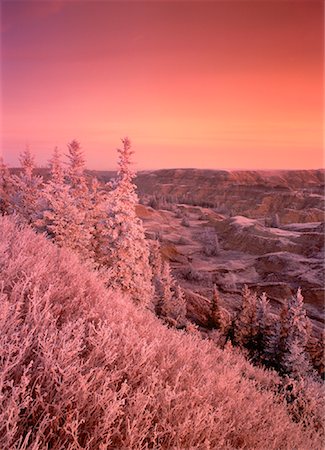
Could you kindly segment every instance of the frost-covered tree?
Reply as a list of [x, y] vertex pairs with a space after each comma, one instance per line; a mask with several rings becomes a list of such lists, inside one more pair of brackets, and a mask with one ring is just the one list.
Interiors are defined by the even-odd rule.
[[[185, 326], [187, 322], [186, 317], [186, 299], [183, 291], [172, 275], [169, 263], [166, 261], [159, 262], [159, 256], [158, 259], [158, 264], [154, 269], [154, 275], [153, 279], [156, 290], [156, 303], [155, 308], [156, 314], [164, 320], [168, 324], [179, 328]], [[160, 273], [155, 272], [155, 271], [160, 268]]]
[[162, 272], [163, 261], [161, 253], [160, 243], [159, 240], [154, 240], [150, 245], [150, 255], [149, 259], [152, 270], [153, 275], [153, 279], [160, 277]]
[[157, 316], [160, 315], [161, 300], [163, 293], [163, 273], [165, 269], [164, 266], [164, 261], [162, 257], [160, 243], [158, 239], [150, 243], [149, 252], [149, 261], [152, 271], [152, 276], [153, 274], [152, 280], [154, 288], [154, 303]]
[[91, 181], [89, 192], [90, 205], [90, 209], [87, 216], [88, 222], [90, 225], [90, 250], [97, 265], [100, 266], [104, 266], [106, 261], [107, 254], [104, 250], [106, 241], [107, 211], [109, 208], [107, 201], [107, 192], [103, 189], [101, 189], [98, 179], [94, 177]]
[[270, 340], [270, 353], [272, 356], [272, 361], [277, 370], [281, 370], [281, 364], [283, 356], [286, 351], [288, 338], [289, 334], [289, 310], [288, 303], [284, 302], [282, 306], [280, 311], [279, 320], [274, 323], [273, 333]]
[[76, 190], [73, 190], [71, 184], [65, 184], [65, 173], [63, 168], [59, 151], [56, 148], [50, 161], [50, 180], [45, 186], [43, 192], [43, 196], [46, 202], [46, 206], [42, 212], [42, 216], [37, 223], [39, 228], [47, 232], [48, 234], [59, 246], [72, 249], [76, 252], [84, 259], [89, 259], [93, 256], [90, 250], [90, 244], [91, 236], [89, 227], [85, 225], [85, 216], [90, 213], [84, 209], [83, 205], [76, 196]]
[[174, 320], [175, 320], [178, 327], [184, 327], [187, 323], [186, 315], [187, 311], [186, 300], [185, 295], [183, 290], [178, 283], [177, 285], [176, 283], [174, 299], [175, 298], [173, 310], [172, 312]]
[[248, 349], [249, 351], [253, 351], [256, 347], [256, 343], [258, 331], [257, 320], [257, 298], [256, 293], [251, 292], [247, 286], [245, 285], [242, 292], [242, 305], [236, 320], [235, 339], [237, 344]]
[[0, 215], [4, 215], [12, 213], [12, 198], [14, 194], [14, 190], [13, 179], [7, 166], [4, 162], [2, 157], [0, 157]]
[[310, 334], [311, 326], [304, 307], [304, 301], [300, 287], [295, 296], [292, 296], [288, 305], [288, 319], [287, 334], [282, 356], [282, 367], [287, 373], [294, 377], [305, 376], [311, 369], [309, 358], [307, 354], [306, 349]]
[[22, 169], [18, 176], [14, 176], [13, 178], [15, 186], [15, 193], [13, 199], [13, 209], [18, 215], [21, 221], [25, 223], [32, 224], [38, 219], [41, 208], [41, 194], [40, 196], [43, 181], [42, 177], [38, 176], [34, 174], [35, 166], [34, 156], [32, 154], [28, 146], [20, 155], [19, 159]]
[[44, 218], [47, 224], [47, 230], [50, 236], [59, 246], [72, 249], [85, 259], [89, 259], [89, 246], [90, 236], [86, 229], [83, 226], [84, 212], [77, 207], [74, 203], [68, 185], [63, 185], [61, 190], [60, 195], [51, 195], [49, 191], [44, 192], [48, 201], [49, 207], [44, 213]]
[[320, 336], [315, 336], [311, 335], [307, 344], [307, 350], [311, 360], [314, 367], [322, 378], [325, 379], [325, 355], [324, 351], [325, 347], [325, 330], [323, 330]]
[[63, 185], [64, 183], [64, 179], [65, 175], [61, 158], [61, 154], [57, 146], [56, 148], [55, 146], [52, 157], [49, 162], [50, 171], [51, 179], [52, 182], [59, 187]]
[[74, 140], [68, 144], [68, 151], [67, 155], [68, 160], [67, 175], [67, 179], [70, 186], [70, 190], [75, 202], [79, 209], [83, 210], [85, 214], [84, 223], [85, 227], [89, 227], [89, 232], [91, 227], [91, 216], [90, 212], [92, 208], [90, 195], [85, 173], [85, 160], [84, 153], [78, 141]]
[[220, 306], [220, 297], [219, 292], [216, 286], [214, 286], [210, 310], [210, 324], [211, 328], [215, 328], [219, 329], [223, 328], [224, 323], [223, 319], [223, 315]]
[[[35, 223], [37, 230], [48, 233], [51, 237], [55, 237], [55, 233], [52, 233], [49, 226], [53, 225], [57, 213], [53, 204], [52, 203], [62, 198], [63, 192], [65, 187], [64, 182], [64, 172], [61, 160], [61, 156], [57, 147], [55, 147], [52, 157], [49, 162], [50, 178], [44, 186], [42, 191], [43, 207], [39, 217]], [[61, 209], [58, 214], [62, 213]], [[56, 220], [58, 220], [57, 216]]]
[[183, 327], [187, 324], [186, 313], [186, 299], [183, 291], [172, 275], [168, 261], [162, 259], [159, 241], [156, 241], [151, 244], [150, 251], [150, 264], [152, 268], [153, 276], [153, 282], [155, 290], [155, 310], [156, 314], [169, 324], [178, 327]]
[[77, 140], [73, 140], [68, 145], [68, 151], [67, 155], [68, 161], [67, 176], [70, 185], [73, 191], [81, 192], [87, 188], [85, 176], [85, 160], [84, 153], [81, 147], [79, 142]]
[[118, 149], [119, 157], [118, 163], [119, 167], [117, 178], [113, 184], [113, 189], [110, 193], [107, 205], [107, 225], [104, 234], [106, 241], [103, 247], [103, 252], [105, 256], [105, 263], [110, 269], [111, 276], [109, 284], [113, 287], [118, 287], [123, 291], [127, 292], [138, 305], [148, 305], [152, 303], [154, 294], [152, 282], [152, 271], [149, 262], [149, 248], [146, 240], [142, 221], [137, 217], [135, 208], [138, 201], [138, 197], [136, 193], [136, 187], [133, 182], [135, 174], [131, 167], [131, 158], [133, 153], [129, 138], [122, 139], [123, 147]]
[[256, 358], [266, 363], [269, 363], [271, 359], [273, 354], [272, 347], [272, 330], [269, 300], [268, 299], [265, 292], [258, 298], [257, 307], [257, 324], [256, 347]]
[[289, 301], [283, 304], [280, 314], [279, 321], [275, 322], [273, 332], [269, 341], [270, 354], [274, 357], [271, 358], [273, 364], [276, 369], [293, 377], [298, 378], [309, 374], [311, 370], [310, 360], [307, 351], [307, 347], [310, 336], [311, 325], [306, 313], [303, 302], [303, 297], [299, 288], [297, 294], [291, 297]]

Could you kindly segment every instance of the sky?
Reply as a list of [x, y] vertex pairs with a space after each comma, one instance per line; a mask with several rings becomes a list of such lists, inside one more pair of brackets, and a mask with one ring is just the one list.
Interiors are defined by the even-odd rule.
[[113, 169], [116, 165], [116, 149], [125, 135], [131, 138], [137, 170], [179, 167], [253, 169], [307, 169], [324, 167], [323, 140], [324, 64], [323, 60], [324, 10], [323, 0], [155, 1], [98, 1], [54, 0], [33, 1], [1, 0], [1, 147], [4, 159], [11, 166], [17, 165], [18, 155], [28, 144], [35, 155], [39, 166], [45, 166], [55, 146], [65, 154], [68, 142], [77, 138], [84, 150], [88, 167], [92, 169]]

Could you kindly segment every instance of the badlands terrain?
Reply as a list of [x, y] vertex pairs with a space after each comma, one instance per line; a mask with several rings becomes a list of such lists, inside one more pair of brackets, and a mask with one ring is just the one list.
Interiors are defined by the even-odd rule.
[[[139, 172], [136, 181], [141, 202], [137, 209], [138, 216], [143, 220], [148, 239], [160, 239], [163, 256], [170, 261], [174, 275], [186, 292], [189, 317], [202, 327], [207, 325], [213, 285], [217, 285], [225, 308], [231, 313], [239, 307], [241, 290], [245, 283], [259, 293], [266, 292], [276, 313], [283, 302], [301, 286], [308, 314], [314, 326], [314, 333], [319, 334], [323, 327], [324, 310], [324, 170], [288, 171], [221, 171], [184, 169]], [[96, 172], [101, 181], [109, 181], [113, 172]]]

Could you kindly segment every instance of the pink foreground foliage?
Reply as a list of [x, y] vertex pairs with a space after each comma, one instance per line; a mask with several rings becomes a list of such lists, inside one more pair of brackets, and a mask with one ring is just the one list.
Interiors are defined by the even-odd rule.
[[226, 449], [242, 448], [253, 449], [322, 449], [321, 438], [315, 429], [292, 421], [285, 406], [271, 390], [278, 382], [278, 376], [253, 367], [241, 356], [230, 349], [220, 350], [210, 341], [203, 341], [197, 336], [166, 328], [149, 311], [137, 309], [128, 299], [107, 290], [97, 275], [80, 264], [76, 256], [52, 244], [29, 229], [18, 230], [12, 219], [4, 218], [0, 221], [0, 414], [0, 446], [1, 450], [46, 449]]

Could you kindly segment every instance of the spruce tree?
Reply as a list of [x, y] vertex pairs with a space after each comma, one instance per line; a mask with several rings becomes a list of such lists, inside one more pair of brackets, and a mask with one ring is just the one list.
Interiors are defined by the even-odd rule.
[[7, 166], [4, 162], [2, 157], [0, 157], [0, 215], [4, 215], [11, 214], [13, 208], [12, 203], [14, 191], [13, 179]]
[[236, 320], [235, 337], [236, 343], [243, 347], [247, 348], [250, 352], [251, 355], [256, 348], [258, 331], [257, 320], [257, 298], [256, 294], [251, 292], [247, 286], [245, 285], [242, 292], [242, 306]]
[[104, 266], [106, 262], [106, 253], [104, 253], [105, 243], [105, 237], [106, 233], [105, 229], [107, 225], [107, 211], [110, 207], [107, 204], [107, 195], [106, 191], [100, 188], [100, 184], [97, 178], [95, 176], [91, 181], [89, 192], [90, 200], [90, 209], [88, 217], [88, 220], [91, 225], [90, 249], [94, 260], [97, 266]]
[[56, 148], [55, 146], [52, 157], [49, 162], [51, 180], [54, 184], [55, 185], [59, 187], [63, 185], [64, 183], [64, 179], [65, 175], [63, 167], [61, 158], [61, 154], [57, 146]]
[[123, 145], [122, 149], [118, 149], [119, 159], [118, 163], [119, 167], [117, 178], [113, 184], [113, 189], [110, 193], [107, 205], [107, 224], [104, 236], [106, 241], [104, 245], [103, 251], [106, 256], [105, 261], [106, 265], [110, 268], [110, 283], [112, 287], [117, 287], [129, 294], [136, 304], [143, 305], [148, 305], [152, 303], [154, 294], [152, 282], [152, 271], [149, 262], [149, 250], [141, 220], [137, 217], [135, 209], [138, 199], [136, 192], [136, 187], [133, 182], [135, 174], [131, 167], [131, 158], [133, 153], [129, 139], [126, 138], [122, 140]]
[[41, 204], [41, 192], [43, 181], [42, 177], [34, 175], [35, 167], [34, 157], [32, 154], [28, 146], [20, 155], [21, 171], [18, 176], [13, 176], [13, 179], [15, 187], [15, 192], [13, 200], [13, 210], [17, 213], [19, 218], [23, 223], [27, 223], [33, 225], [39, 217], [40, 211], [42, 209]]
[[286, 350], [287, 341], [289, 332], [289, 322], [288, 318], [289, 314], [288, 303], [284, 302], [281, 307], [280, 312], [278, 318], [270, 319], [270, 323], [267, 340], [265, 344], [265, 348], [263, 358], [266, 365], [273, 367], [277, 370], [281, 372], [282, 370], [282, 357]]
[[186, 301], [184, 293], [182, 289], [171, 274], [170, 266], [167, 261], [162, 261], [161, 266], [161, 270], [159, 274], [154, 275], [154, 282], [156, 289], [156, 297], [157, 297], [155, 310], [156, 314], [164, 320], [168, 324], [178, 328], [181, 328], [185, 326], [187, 322], [186, 317]]
[[272, 341], [271, 319], [270, 312], [270, 306], [265, 292], [258, 298], [257, 311], [257, 325], [256, 348], [256, 358], [263, 361], [264, 363], [268, 364], [272, 357], [271, 341]]
[[309, 320], [307, 317], [303, 298], [300, 287], [295, 296], [292, 296], [288, 305], [288, 323], [286, 339], [284, 345], [282, 357], [282, 367], [284, 371], [294, 377], [304, 376], [311, 370], [310, 361], [306, 351], [307, 344], [310, 336], [311, 325]]
[[223, 323], [223, 317], [220, 306], [220, 299], [219, 292], [216, 286], [214, 286], [212, 298], [211, 303], [210, 313], [209, 324], [211, 328], [213, 328], [222, 329], [224, 324]]
[[87, 260], [93, 256], [90, 250], [90, 227], [86, 225], [85, 217], [90, 213], [85, 209], [86, 203], [81, 201], [82, 197], [78, 196], [78, 190], [74, 189], [71, 184], [65, 182], [65, 177], [72, 183], [74, 177], [67, 177], [63, 168], [60, 154], [57, 148], [56, 148], [50, 161], [50, 179], [44, 188], [43, 195], [46, 202], [46, 206], [42, 212], [42, 216], [37, 223], [40, 229], [45, 232], [61, 247], [69, 248], [77, 253], [82, 259]]
[[86, 181], [85, 176], [85, 162], [84, 153], [81, 147], [79, 142], [76, 140], [72, 140], [68, 145], [68, 151], [67, 155], [68, 160], [67, 177], [70, 185], [73, 192], [78, 192], [79, 194], [87, 189]]

